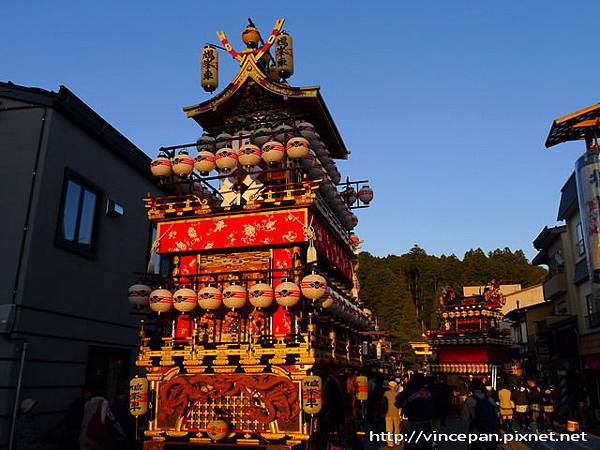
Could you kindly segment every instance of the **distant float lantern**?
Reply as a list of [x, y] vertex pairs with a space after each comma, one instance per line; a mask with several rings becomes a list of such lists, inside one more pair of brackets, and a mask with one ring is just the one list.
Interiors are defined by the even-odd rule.
[[218, 86], [218, 50], [211, 46], [206, 46], [202, 49], [201, 58], [201, 85], [204, 90], [208, 92], [212, 92], [216, 90]]
[[300, 299], [300, 289], [298, 285], [292, 282], [284, 281], [278, 285], [275, 289], [275, 299], [279, 305], [286, 307], [292, 307], [296, 305]]
[[194, 168], [194, 160], [189, 154], [187, 150], [183, 149], [179, 153], [173, 160], [173, 165], [172, 169], [174, 174], [180, 176], [185, 176], [191, 174]]
[[280, 78], [287, 79], [294, 73], [293, 54], [293, 42], [291, 36], [285, 32], [282, 32], [276, 37], [274, 46], [275, 48], [274, 65]]
[[144, 306], [148, 305], [149, 301], [150, 294], [152, 290], [151, 288], [143, 284], [134, 284], [128, 288], [128, 299], [130, 303], [136, 306]]
[[214, 154], [207, 150], [202, 150], [196, 155], [195, 159], [194, 166], [201, 174], [206, 175], [212, 171], [216, 167], [215, 156]]
[[268, 163], [273, 164], [279, 162], [283, 159], [284, 155], [284, 145], [277, 141], [268, 141], [263, 145], [262, 150], [262, 158]]
[[261, 149], [257, 145], [251, 144], [244, 144], [238, 152], [238, 159], [239, 163], [246, 167], [254, 166], [259, 164], [261, 160]]
[[357, 390], [356, 394], [356, 398], [361, 401], [365, 401], [368, 400], [368, 378], [365, 376], [357, 376], [356, 379]]
[[302, 137], [294, 137], [289, 139], [286, 145], [287, 154], [289, 158], [293, 159], [304, 158], [308, 156], [309, 152], [309, 143], [307, 139]]
[[182, 312], [189, 312], [193, 310], [196, 306], [198, 300], [196, 291], [192, 289], [187, 288], [183, 288], [176, 291], [173, 295], [173, 305], [176, 310]]
[[166, 312], [172, 309], [173, 305], [173, 297], [171, 292], [165, 289], [160, 288], [151, 292], [149, 300], [150, 309], [155, 312], [159, 313]]
[[274, 298], [274, 294], [273, 289], [269, 284], [263, 283], [255, 283], [248, 291], [248, 295], [250, 303], [256, 308], [265, 308], [269, 307], [272, 303]]
[[222, 295], [221, 291], [217, 288], [213, 286], [206, 286], [198, 291], [198, 305], [203, 309], [209, 311], [218, 309], [222, 303]]
[[224, 288], [222, 293], [223, 297], [223, 302], [225, 306], [233, 310], [241, 308], [246, 304], [247, 296], [246, 290], [243, 286], [235, 284], [231, 284]]
[[172, 175], [172, 162], [167, 156], [167, 155], [161, 152], [157, 157], [152, 160], [150, 166], [151, 172], [154, 176], [159, 177], [164, 177]]
[[208, 423], [206, 431], [209, 437], [214, 441], [218, 441], [224, 439], [229, 433], [229, 424], [225, 421], [221, 419], [217, 419], [219, 420], [214, 420]]
[[302, 381], [302, 402], [303, 411], [307, 414], [316, 414], [320, 412], [322, 408], [322, 380], [320, 376], [308, 375]]
[[304, 277], [301, 281], [301, 290], [303, 295], [307, 298], [312, 300], [316, 300], [322, 297], [325, 293], [327, 289], [327, 283], [326, 279], [322, 276], [318, 274], [311, 274]]
[[136, 376], [130, 381], [129, 402], [129, 408], [130, 414], [136, 417], [145, 414], [148, 410], [148, 379]]
[[218, 168], [222, 171], [226, 172], [230, 171], [237, 166], [238, 158], [237, 153], [232, 149], [228, 147], [224, 147], [217, 151], [215, 161]]

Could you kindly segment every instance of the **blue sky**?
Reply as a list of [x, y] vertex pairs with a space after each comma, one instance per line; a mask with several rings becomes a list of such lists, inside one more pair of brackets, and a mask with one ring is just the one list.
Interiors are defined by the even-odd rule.
[[[596, 50], [600, 2], [543, 0], [490, 2], [441, 0], [426, 2], [200, 2], [196, 1], [10, 2], [3, 6], [3, 28], [0, 43], [0, 80], [55, 90], [63, 83], [151, 156], [159, 146], [194, 141], [201, 131], [180, 109], [209, 97], [199, 86], [199, 53], [205, 42], [216, 42], [215, 30], [225, 30], [234, 45], [241, 49], [239, 34], [250, 16], [266, 35], [277, 17], [286, 17], [286, 28], [294, 38], [296, 74], [289, 80], [292, 85], [321, 85], [324, 97], [353, 156], [339, 165], [344, 175], [369, 178], [376, 193], [372, 208], [360, 211], [359, 235], [365, 240], [365, 249], [379, 255], [406, 252], [415, 242], [432, 254], [462, 254], [473, 246], [487, 250], [499, 247], [523, 248], [530, 257], [536, 253], [530, 243], [545, 225], [555, 225], [560, 190], [583, 148], [582, 143], [566, 144], [547, 151], [543, 145], [553, 119], [600, 101], [597, 81], [600, 65]], [[237, 63], [221, 52], [221, 89], [235, 73]]]

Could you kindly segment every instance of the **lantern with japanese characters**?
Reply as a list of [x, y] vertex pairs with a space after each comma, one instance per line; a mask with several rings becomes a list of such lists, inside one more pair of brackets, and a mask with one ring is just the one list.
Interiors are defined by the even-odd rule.
[[173, 164], [171, 160], [169, 159], [167, 155], [161, 152], [157, 157], [152, 160], [150, 166], [151, 172], [154, 176], [159, 177], [164, 177], [172, 175], [172, 168]]
[[274, 47], [275, 47], [274, 66], [280, 78], [287, 79], [294, 73], [293, 54], [293, 44], [291, 36], [283, 31], [276, 37]]
[[308, 414], [316, 414], [320, 412], [322, 408], [322, 380], [320, 376], [308, 375], [302, 380], [302, 391], [303, 411]]
[[212, 92], [216, 90], [218, 86], [218, 50], [212, 46], [206, 46], [202, 49], [201, 58], [201, 85], [204, 90], [208, 92]]
[[257, 145], [251, 144], [244, 144], [238, 152], [238, 159], [239, 163], [246, 167], [254, 166], [259, 164], [261, 160], [261, 149]]
[[131, 415], [138, 416], [145, 414], [148, 410], [148, 379], [136, 376], [130, 381], [129, 404], [129, 410]]
[[217, 310], [222, 304], [222, 293], [217, 287], [209, 285], [201, 289], [198, 293], [198, 305], [203, 309], [207, 311]]
[[247, 296], [246, 290], [243, 286], [236, 284], [230, 284], [223, 289], [222, 294], [223, 298], [223, 302], [225, 306], [233, 310], [241, 308], [246, 304]]
[[274, 294], [273, 289], [269, 284], [263, 283], [257, 283], [248, 289], [248, 295], [250, 303], [256, 308], [265, 308], [269, 307], [272, 303], [274, 298]]
[[128, 288], [128, 299], [131, 304], [142, 307], [148, 305], [149, 301], [149, 297], [152, 290], [151, 288], [143, 284], [134, 284]]
[[284, 157], [285, 152], [283, 144], [277, 141], [267, 141], [262, 147], [262, 157], [267, 163], [272, 164], [276, 163], [281, 161]]
[[198, 298], [195, 290], [187, 288], [183, 288], [176, 291], [173, 295], [173, 305], [176, 310], [182, 312], [189, 312], [193, 310], [196, 306]]
[[292, 282], [284, 281], [278, 285], [275, 289], [275, 299], [278, 304], [284, 307], [292, 307], [296, 305], [300, 299], [300, 289], [298, 285]]
[[356, 378], [357, 390], [356, 394], [356, 398], [361, 401], [366, 401], [368, 398], [368, 378], [365, 376], [357, 376]]
[[325, 293], [327, 289], [327, 283], [326, 279], [322, 276], [317, 274], [310, 274], [301, 279], [301, 286], [302, 294], [307, 298], [312, 300], [316, 300], [322, 297]]
[[[591, 148], [576, 161], [576, 181], [578, 197], [579, 210], [580, 214], [589, 275], [595, 284], [600, 283], [600, 149], [596, 148]], [[598, 289], [592, 289], [594, 292]]]
[[223, 147], [217, 151], [215, 161], [217, 166], [220, 170], [224, 172], [228, 172], [237, 166], [238, 156], [236, 152], [232, 149], [228, 147]]
[[151, 292], [149, 300], [150, 309], [155, 312], [160, 313], [166, 312], [172, 309], [173, 305], [173, 297], [171, 291], [164, 289], [160, 288]]
[[286, 145], [287, 154], [289, 158], [294, 159], [305, 158], [309, 153], [309, 144], [308, 140], [302, 137], [293, 137], [289, 139]]
[[191, 174], [194, 168], [194, 159], [188, 154], [187, 150], [183, 149], [179, 153], [173, 160], [173, 164], [172, 169], [174, 174], [180, 176], [185, 176]]

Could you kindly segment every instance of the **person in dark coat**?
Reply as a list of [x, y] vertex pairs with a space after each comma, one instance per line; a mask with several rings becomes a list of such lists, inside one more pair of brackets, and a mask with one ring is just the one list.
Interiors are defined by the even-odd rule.
[[[421, 432], [427, 435], [432, 433], [433, 403], [431, 392], [426, 387], [426, 382], [422, 374], [415, 373], [402, 393], [403, 395], [399, 401], [402, 405], [403, 412], [408, 422], [408, 428], [407, 432], [409, 435], [414, 432], [416, 436]], [[425, 440], [420, 440], [417, 442], [412, 442], [405, 445], [406, 450], [428, 450], [432, 448], [432, 443]]]
[[446, 427], [446, 419], [448, 412], [450, 400], [450, 389], [445, 379], [442, 375], [438, 375], [435, 380], [432, 390], [433, 408], [433, 428], [439, 432], [440, 427]]

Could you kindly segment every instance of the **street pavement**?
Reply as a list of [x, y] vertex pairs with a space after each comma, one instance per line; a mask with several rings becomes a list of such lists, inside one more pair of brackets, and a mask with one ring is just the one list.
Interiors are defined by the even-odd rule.
[[[600, 450], [600, 437], [588, 433], [586, 442], [511, 442], [505, 445], [500, 445], [497, 447], [506, 450]], [[459, 419], [450, 417], [447, 421], [447, 426], [440, 429], [438, 433], [463, 433], [465, 432]], [[468, 450], [468, 443], [457, 442], [438, 442], [435, 450]], [[364, 450], [382, 450], [390, 448], [383, 443], [379, 442], [371, 442], [368, 440], [371, 433], [367, 432], [367, 444]], [[398, 446], [393, 448], [401, 450], [405, 447]], [[384, 431], [372, 429], [368, 431], [379, 432]]]

